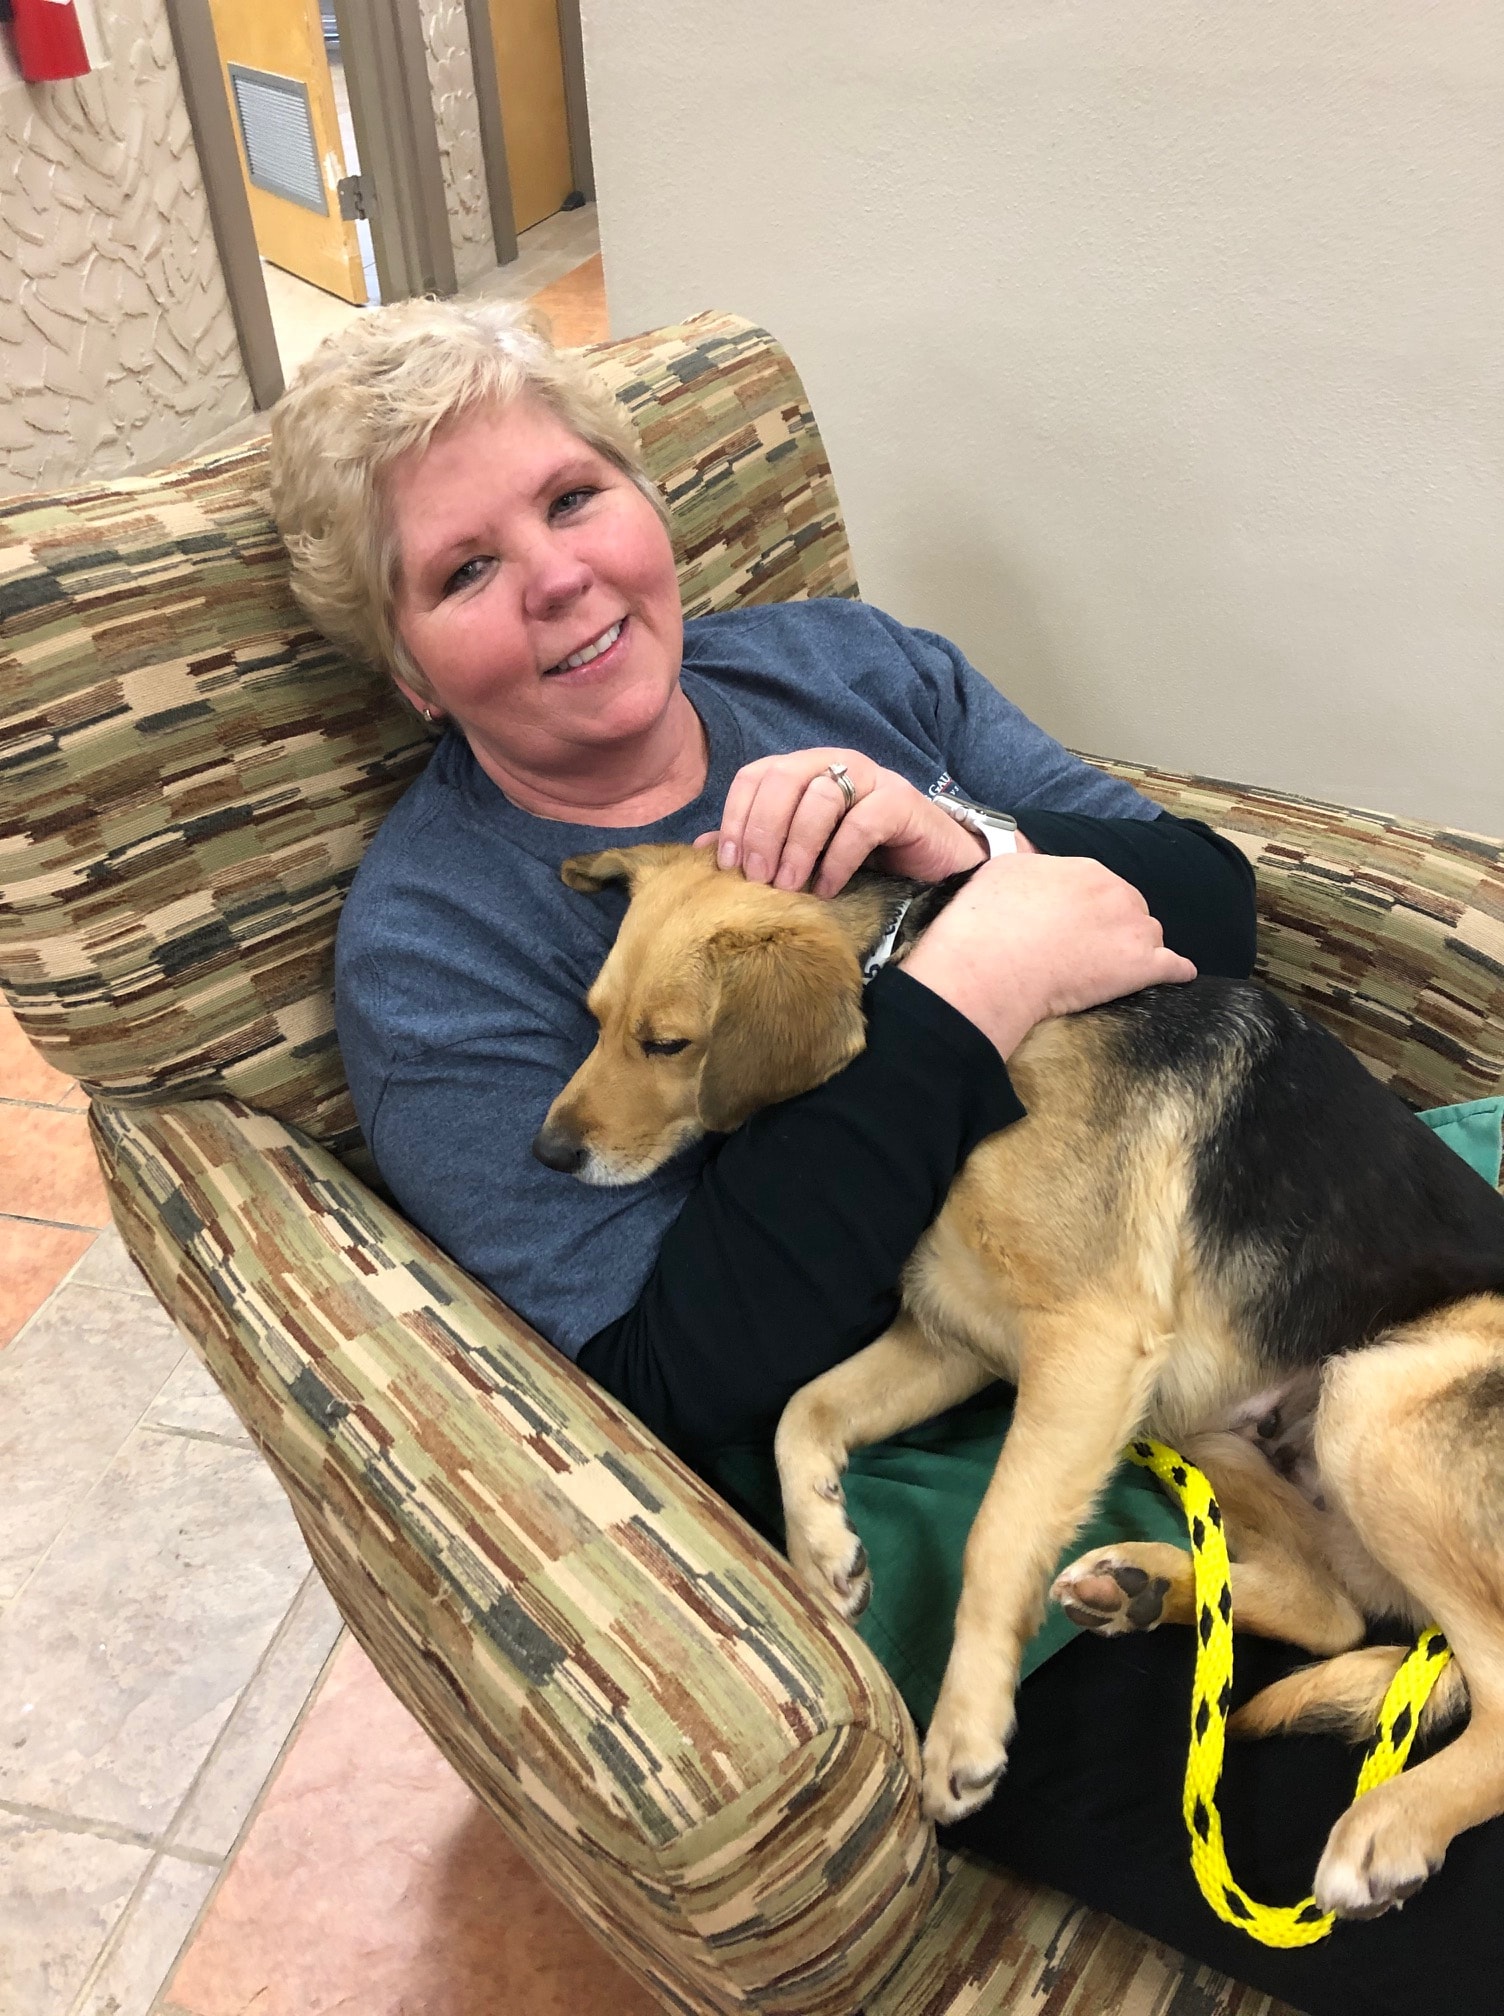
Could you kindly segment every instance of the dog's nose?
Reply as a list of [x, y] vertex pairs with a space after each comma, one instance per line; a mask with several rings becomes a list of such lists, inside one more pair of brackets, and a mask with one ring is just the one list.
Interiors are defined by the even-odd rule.
[[535, 1158], [546, 1166], [563, 1173], [576, 1174], [585, 1162], [587, 1153], [585, 1148], [559, 1128], [545, 1123], [532, 1142], [531, 1151]]

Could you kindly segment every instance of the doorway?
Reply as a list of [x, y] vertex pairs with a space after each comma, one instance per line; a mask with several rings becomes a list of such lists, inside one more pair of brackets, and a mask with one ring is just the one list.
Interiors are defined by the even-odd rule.
[[[578, 0], [451, 0], [464, 14], [465, 58], [445, 81], [430, 69], [421, 13], [411, 0], [167, 0], [167, 11], [225, 281], [256, 408], [264, 411], [280, 396], [286, 377], [319, 342], [374, 300], [456, 292], [456, 244], [476, 245], [476, 217], [485, 216], [498, 266], [475, 276], [466, 292], [512, 268], [547, 267], [533, 281], [544, 288], [594, 255], [594, 192]], [[584, 320], [592, 329], [605, 318], [598, 270]], [[509, 133], [502, 114], [502, 75], [512, 109]], [[508, 52], [499, 59], [492, 39], [494, 19]], [[514, 171], [522, 201], [513, 206]]]
[[576, 208], [583, 199], [575, 178], [566, 92], [564, 57], [558, 0], [487, 0], [501, 113], [514, 231], [520, 235], [572, 203]]
[[288, 378], [325, 337], [379, 296], [369, 228], [354, 215], [359, 166], [333, 7], [318, 0], [209, 0], [209, 8], [283, 376]]

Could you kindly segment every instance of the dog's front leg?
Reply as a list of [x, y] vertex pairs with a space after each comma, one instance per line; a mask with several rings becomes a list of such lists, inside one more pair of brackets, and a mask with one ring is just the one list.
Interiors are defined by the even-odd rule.
[[1118, 1311], [1093, 1310], [1031, 1317], [1024, 1326], [1017, 1403], [1001, 1456], [968, 1538], [952, 1650], [924, 1747], [923, 1809], [938, 1822], [956, 1821], [985, 1803], [1006, 1764], [1022, 1652], [1043, 1618], [1048, 1583], [1061, 1555], [1086, 1519], [1123, 1446], [1141, 1422], [1159, 1360], [1155, 1341]]
[[802, 1580], [849, 1620], [861, 1614], [872, 1594], [864, 1548], [846, 1517], [840, 1480], [852, 1452], [931, 1418], [976, 1393], [996, 1377], [996, 1371], [965, 1351], [932, 1343], [908, 1314], [901, 1314], [892, 1327], [870, 1345], [799, 1390], [784, 1409], [775, 1440], [789, 1558]]

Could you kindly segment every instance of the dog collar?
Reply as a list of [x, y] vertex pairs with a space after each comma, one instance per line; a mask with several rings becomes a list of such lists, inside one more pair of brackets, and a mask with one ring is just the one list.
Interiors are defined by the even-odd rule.
[[863, 984], [867, 984], [891, 959], [906, 917], [915, 898], [910, 896], [900, 900], [885, 934], [863, 962]]

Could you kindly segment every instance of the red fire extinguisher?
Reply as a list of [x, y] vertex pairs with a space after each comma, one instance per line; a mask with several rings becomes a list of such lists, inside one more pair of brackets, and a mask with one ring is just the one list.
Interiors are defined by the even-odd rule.
[[85, 74], [91, 67], [73, 0], [10, 0], [17, 59], [24, 77], [30, 81], [52, 81]]

